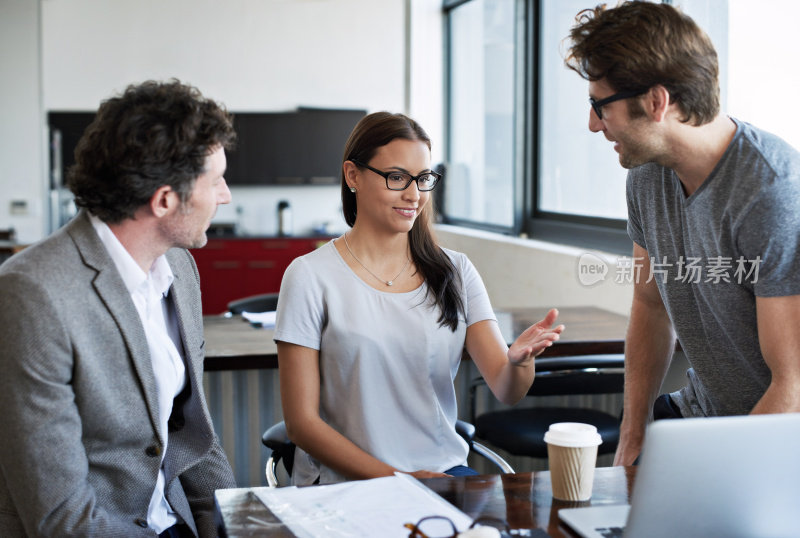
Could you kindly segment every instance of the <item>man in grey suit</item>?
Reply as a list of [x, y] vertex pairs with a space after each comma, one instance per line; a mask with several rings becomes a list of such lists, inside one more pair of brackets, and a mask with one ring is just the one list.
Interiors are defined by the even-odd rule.
[[232, 471], [213, 431], [202, 388], [204, 348], [198, 272], [188, 249], [205, 245], [206, 231], [218, 205], [231, 201], [224, 177], [225, 151], [235, 140], [231, 119], [225, 110], [190, 87], [173, 80], [166, 83], [146, 82], [104, 102], [76, 148], [76, 165], [70, 170], [68, 183], [81, 210], [71, 222], [45, 240], [24, 250], [0, 266], [0, 466], [0, 536], [215, 536], [213, 490], [235, 486]]

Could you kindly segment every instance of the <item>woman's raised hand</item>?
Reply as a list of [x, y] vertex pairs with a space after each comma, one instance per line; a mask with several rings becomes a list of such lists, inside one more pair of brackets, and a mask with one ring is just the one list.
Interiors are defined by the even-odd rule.
[[552, 326], [555, 322], [558, 315], [557, 309], [552, 309], [547, 314], [545, 318], [531, 326], [522, 333], [519, 336], [511, 346], [508, 352], [508, 357], [511, 363], [519, 365], [527, 363], [559, 339], [560, 335], [564, 329], [564, 325]]

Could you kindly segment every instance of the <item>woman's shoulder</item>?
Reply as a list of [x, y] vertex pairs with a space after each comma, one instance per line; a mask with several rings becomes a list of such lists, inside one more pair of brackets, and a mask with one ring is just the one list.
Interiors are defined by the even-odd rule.
[[338, 255], [332, 239], [310, 252], [294, 259], [289, 265], [286, 270], [286, 275], [301, 274], [308, 277], [317, 274], [325, 274], [326, 270], [332, 265], [336, 264]]
[[292, 261], [300, 261], [305, 264], [323, 264], [330, 263], [336, 259], [336, 248], [334, 245], [334, 239], [333, 239], [321, 244], [314, 250], [296, 258]]
[[459, 259], [466, 258], [466, 256], [464, 253], [447, 248], [439, 245], [440, 250], [446, 254], [450, 259], [454, 261]]
[[446, 247], [439, 246], [440, 249], [447, 255], [451, 262], [454, 266], [459, 272], [463, 272], [464, 269], [473, 266], [467, 255], [461, 252], [446, 248]]

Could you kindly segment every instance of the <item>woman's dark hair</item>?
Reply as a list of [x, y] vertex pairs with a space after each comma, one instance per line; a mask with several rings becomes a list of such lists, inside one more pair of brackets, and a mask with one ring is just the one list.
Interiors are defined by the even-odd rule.
[[167, 185], [177, 192], [183, 204], [190, 198], [196, 178], [204, 172], [206, 157], [218, 147], [230, 149], [236, 139], [231, 117], [220, 104], [203, 97], [196, 88], [172, 80], [165, 83], [150, 81], [128, 87], [123, 94], [109, 99], [102, 103], [93, 122], [87, 128], [75, 150], [75, 164], [68, 172], [67, 184], [74, 194], [76, 205], [85, 208], [105, 222], [114, 223], [133, 217], [136, 211], [148, 202], [158, 188]]
[[663, 85], [670, 93], [670, 102], [676, 102], [684, 115], [681, 121], [697, 125], [708, 123], [718, 115], [720, 108], [720, 93], [718, 79], [718, 58], [712, 42], [690, 17], [670, 5], [639, 1], [624, 3], [613, 9], [606, 9], [604, 5], [581, 11], [576, 17], [576, 24], [571, 30], [569, 38], [571, 43], [565, 64], [586, 79], [592, 81], [603, 79], [616, 91], [645, 91], [656, 85]]
[[[409, 243], [412, 259], [428, 286], [428, 294], [433, 298], [441, 313], [438, 321], [441, 326], [448, 326], [453, 332], [458, 327], [459, 314], [464, 315], [464, 307], [460, 292], [461, 282], [458, 273], [446, 253], [439, 246], [432, 232], [432, 220], [433, 205], [431, 200], [422, 210], [409, 233]], [[430, 150], [431, 144], [430, 139], [422, 127], [412, 119], [402, 114], [394, 114], [387, 112], [377, 112], [366, 116], [356, 125], [347, 141], [342, 161], [358, 161], [368, 164], [378, 149], [396, 139], [402, 139], [424, 142]], [[357, 216], [357, 207], [356, 196], [348, 187], [342, 169], [341, 178], [341, 194], [344, 217], [350, 227], [354, 226]]]

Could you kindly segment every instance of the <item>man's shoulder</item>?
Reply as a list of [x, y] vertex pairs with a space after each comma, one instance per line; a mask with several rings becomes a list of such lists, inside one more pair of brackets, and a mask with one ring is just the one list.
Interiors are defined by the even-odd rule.
[[45, 238], [14, 255], [0, 266], [0, 276], [5, 280], [11, 278], [16, 282], [47, 289], [58, 295], [77, 293], [101, 271], [113, 263], [85, 215], [80, 214], [71, 221]]
[[797, 176], [800, 169], [800, 152], [779, 136], [775, 134], [742, 121], [735, 120], [740, 130], [739, 138], [740, 142], [737, 147], [738, 154], [746, 156], [751, 155], [756, 159], [761, 160], [779, 176], [791, 175]]
[[0, 266], [0, 275], [12, 272], [37, 273], [52, 273], [57, 267], [61, 273], [78, 259], [78, 253], [74, 243], [70, 238], [65, 229], [62, 228], [49, 236], [29, 246], [10, 258]]
[[739, 128], [742, 137], [749, 143], [760, 148], [768, 148], [777, 151], [786, 151], [790, 153], [798, 153], [797, 149], [792, 146], [782, 138], [776, 134], [747, 122], [736, 119], [733, 119]]
[[92, 280], [97, 273], [85, 265], [75, 245], [62, 229], [54, 234], [14, 255], [0, 266], [0, 303], [3, 309], [9, 308], [16, 309], [23, 303], [42, 306], [42, 303], [50, 303], [56, 309], [55, 302], [63, 306], [71, 300], [81, 298], [90, 289]]

